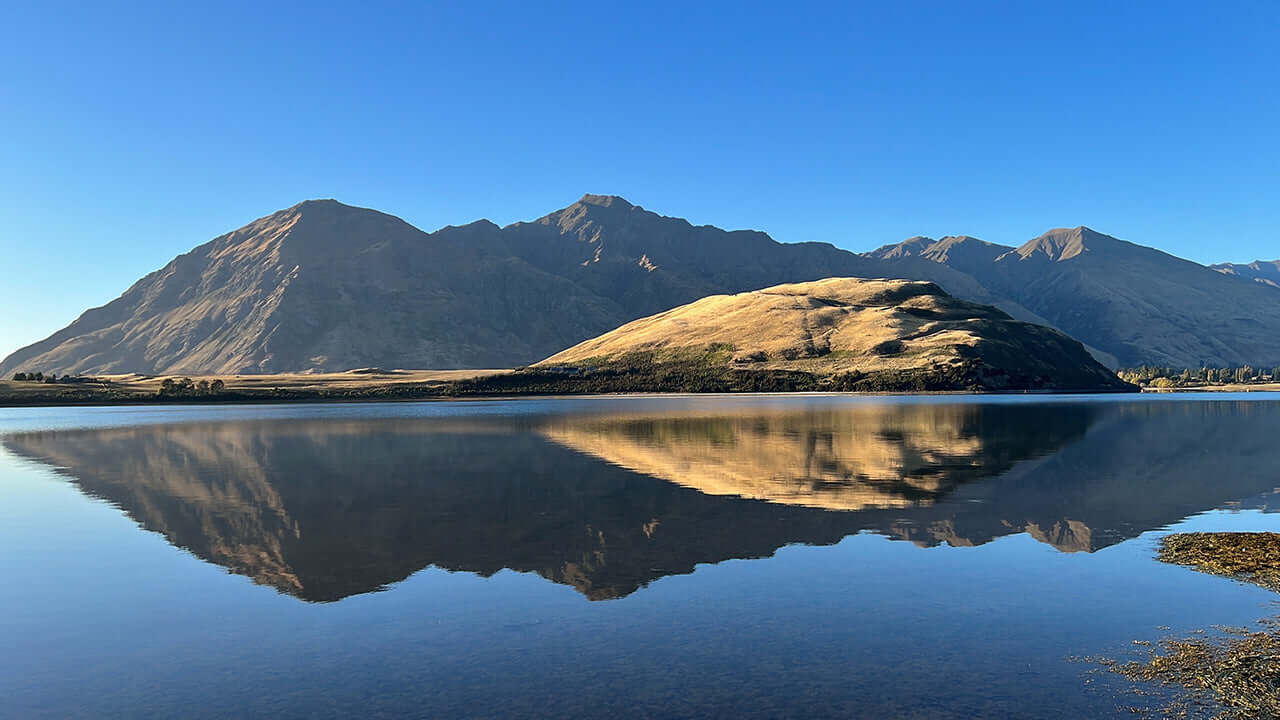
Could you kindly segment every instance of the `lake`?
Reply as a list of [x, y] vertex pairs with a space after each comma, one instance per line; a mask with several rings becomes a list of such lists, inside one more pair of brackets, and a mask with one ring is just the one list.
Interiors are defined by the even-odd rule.
[[1280, 530], [1280, 404], [1270, 394], [1198, 396], [1017, 397], [679, 396], [333, 405], [0, 409], [0, 715], [7, 717], [707, 717], [1129, 717], [1127, 685], [1072, 657], [1132, 653], [1133, 643], [1214, 625], [1244, 625], [1276, 612], [1273, 593], [1153, 560], [1159, 536], [1183, 529]]

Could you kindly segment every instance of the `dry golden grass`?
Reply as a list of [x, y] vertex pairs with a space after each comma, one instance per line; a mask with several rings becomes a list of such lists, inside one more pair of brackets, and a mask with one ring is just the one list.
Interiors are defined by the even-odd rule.
[[221, 380], [224, 384], [224, 394], [228, 400], [283, 399], [360, 399], [364, 394], [375, 400], [381, 394], [394, 396], [396, 390], [437, 385], [460, 380], [509, 373], [504, 369], [449, 370], [398, 370], [359, 369], [337, 373], [302, 373], [247, 375], [194, 375], [190, 376], [122, 374], [92, 376], [92, 383], [54, 384], [31, 382], [0, 381], [0, 405], [51, 404], [82, 404], [142, 401], [156, 398], [164, 380], [187, 378], [195, 382]]
[[901, 370], [956, 362], [958, 346], [974, 346], [982, 340], [972, 321], [979, 319], [1009, 319], [993, 309], [956, 300], [928, 282], [831, 278], [813, 282], [789, 284], [733, 295], [715, 295], [628, 324], [552, 356], [540, 365], [568, 365], [635, 352], [674, 351], [720, 346], [734, 347], [731, 366], [756, 369], [812, 370], [819, 364], [824, 372], [854, 369], [862, 371]]

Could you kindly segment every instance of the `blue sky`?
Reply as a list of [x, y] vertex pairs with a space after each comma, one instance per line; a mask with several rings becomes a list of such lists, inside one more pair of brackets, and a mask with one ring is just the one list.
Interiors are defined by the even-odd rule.
[[590, 192], [618, 194], [656, 211], [722, 227], [763, 229], [782, 241], [819, 240], [860, 251], [915, 235], [967, 234], [1016, 245], [1052, 227], [1082, 225], [1203, 262], [1278, 258], [1280, 167], [1280, 5], [1273, 2], [1162, 2], [530, 3], [22, 3], [0, 2], [0, 304], [0, 355], [41, 338], [193, 246], [305, 198], [328, 197], [391, 212], [426, 230], [486, 217], [502, 224], [536, 217]]

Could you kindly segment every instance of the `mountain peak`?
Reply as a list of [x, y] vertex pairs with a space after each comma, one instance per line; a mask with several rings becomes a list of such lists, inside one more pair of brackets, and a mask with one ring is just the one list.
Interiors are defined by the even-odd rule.
[[605, 195], [585, 194], [579, 200], [568, 206], [540, 218], [534, 222], [544, 225], [558, 226], [562, 231], [599, 221], [618, 222], [632, 217], [633, 211], [642, 211], [643, 209], [616, 195]]
[[1121, 243], [1118, 239], [1098, 232], [1082, 225], [1072, 228], [1056, 228], [1049, 231], [1017, 248], [1016, 252], [1024, 259], [1042, 256], [1053, 262], [1059, 262], [1069, 260], [1092, 250]]
[[303, 223], [310, 225], [317, 223], [328, 225], [337, 222], [357, 221], [361, 218], [381, 217], [399, 219], [375, 209], [348, 205], [331, 198], [306, 199], [294, 205], [263, 217], [245, 226], [241, 231], [250, 230], [259, 230], [265, 227], [284, 225], [294, 226]]
[[921, 256], [938, 263], [949, 265], [967, 272], [971, 272], [980, 266], [992, 263], [998, 257], [1012, 248], [992, 243], [967, 235], [957, 235], [944, 237], [921, 252]]
[[620, 196], [608, 195], [584, 194], [577, 204], [592, 205], [603, 207], [618, 207], [622, 209], [631, 209], [637, 206], [635, 206]]
[[280, 214], [285, 214], [292, 215], [317, 212], [330, 212], [341, 209], [359, 209], [352, 206], [346, 205], [332, 198], [317, 198], [315, 199], [307, 199], [281, 211]]
[[924, 236], [914, 236], [895, 244], [885, 245], [869, 253], [871, 257], [887, 260], [914, 256], [921, 253], [936, 242], [934, 239]]

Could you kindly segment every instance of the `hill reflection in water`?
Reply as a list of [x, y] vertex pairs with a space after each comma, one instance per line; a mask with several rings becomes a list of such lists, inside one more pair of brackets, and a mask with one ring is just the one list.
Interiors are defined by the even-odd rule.
[[1277, 486], [1280, 451], [1273, 439], [1280, 408], [1272, 404], [1221, 402], [1081, 402], [1066, 403], [952, 404], [823, 404], [772, 407], [451, 419], [255, 420], [37, 432], [3, 437], [7, 450], [54, 467], [85, 493], [114, 503], [145, 528], [207, 561], [307, 601], [331, 601], [384, 588], [429, 565], [487, 575], [508, 568], [570, 585], [592, 600], [622, 597], [665, 575], [692, 572], [696, 564], [767, 556], [790, 543], [829, 544], [863, 530], [920, 544], [980, 545], [1002, 535], [1025, 532], [1063, 551], [1092, 551], [1205, 510], [1271, 493]]

